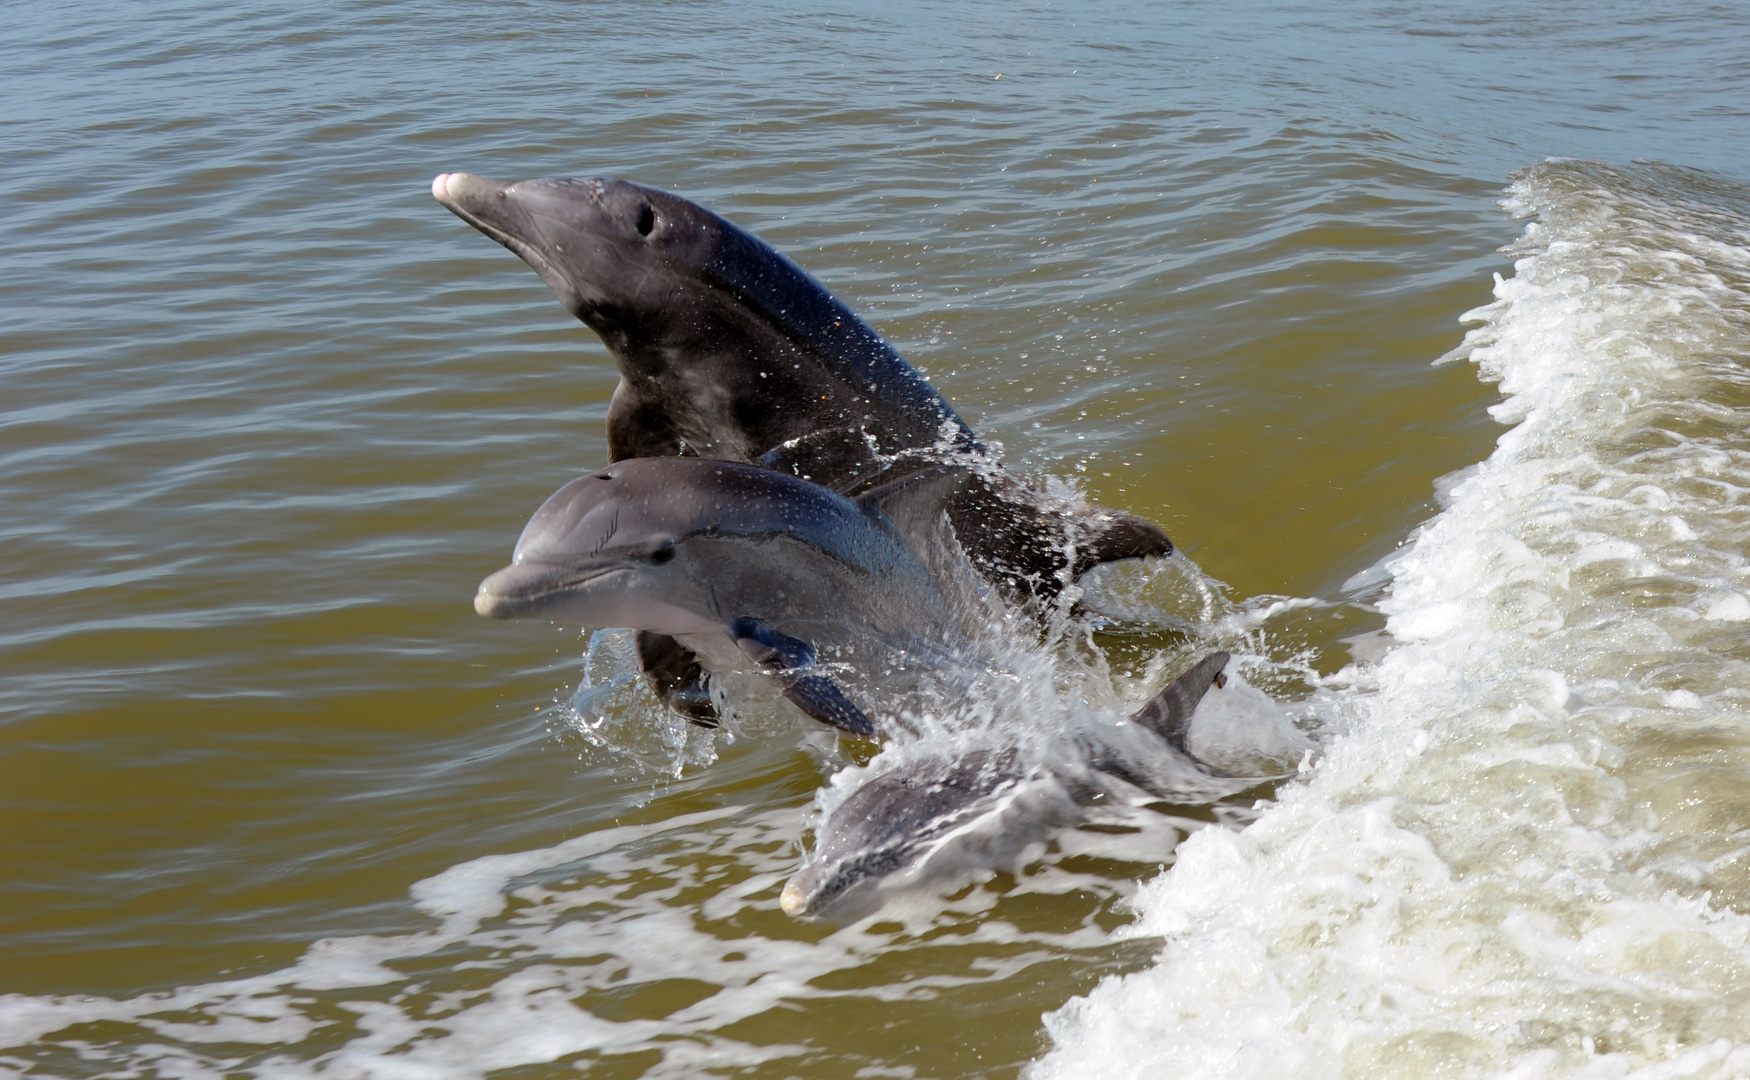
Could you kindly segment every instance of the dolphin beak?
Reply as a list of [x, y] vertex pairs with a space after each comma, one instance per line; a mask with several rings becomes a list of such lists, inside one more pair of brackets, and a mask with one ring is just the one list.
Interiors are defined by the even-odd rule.
[[792, 878], [786, 884], [781, 894], [779, 902], [782, 910], [788, 915], [795, 917], [800, 917], [806, 914], [808, 906], [806, 896], [796, 879]]
[[481, 214], [502, 196], [512, 185], [462, 172], [439, 174], [432, 183], [432, 194], [443, 205], [472, 224], [480, 225]]
[[554, 567], [538, 563], [511, 564], [490, 575], [481, 582], [474, 600], [474, 608], [479, 615], [500, 619], [516, 618], [530, 613], [556, 585]]
[[517, 254], [545, 276], [546, 259], [528, 241], [531, 228], [524, 209], [510, 193], [512, 184], [460, 172], [439, 174], [432, 183], [432, 194], [441, 204], [468, 223]]
[[439, 174], [432, 182], [432, 195], [444, 206], [468, 223], [521, 258], [533, 268], [567, 309], [577, 314], [582, 302], [577, 286], [562, 267], [554, 264], [545, 250], [540, 228], [532, 218], [521, 192], [513, 191], [515, 185], [462, 172]]

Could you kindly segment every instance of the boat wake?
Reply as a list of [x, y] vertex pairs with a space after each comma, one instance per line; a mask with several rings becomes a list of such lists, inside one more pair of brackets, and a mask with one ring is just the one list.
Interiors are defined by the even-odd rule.
[[1460, 350], [1504, 395], [1493, 415], [1510, 427], [1489, 459], [1444, 481], [1441, 512], [1356, 589], [1382, 588], [1390, 650], [1329, 680], [1348, 717], [1321, 767], [1242, 832], [1204, 830], [1181, 846], [1176, 866], [1137, 895], [1134, 933], [1166, 942], [1152, 968], [1109, 980], [1047, 1019], [1055, 1044], [1031, 1076], [1326, 1077], [1728, 1077], [1750, 1072], [1750, 634], [1750, 497], [1750, 194], [1680, 171], [1555, 161], [1520, 174], [1503, 205], [1530, 223], [1510, 252], [1518, 261]]

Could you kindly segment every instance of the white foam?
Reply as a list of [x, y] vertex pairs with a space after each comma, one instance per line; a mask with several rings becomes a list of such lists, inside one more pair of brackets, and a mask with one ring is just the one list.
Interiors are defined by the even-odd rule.
[[1335, 680], [1353, 717], [1320, 769], [1240, 834], [1205, 829], [1182, 844], [1176, 866], [1137, 894], [1138, 934], [1162, 935], [1166, 946], [1152, 969], [1112, 979], [1046, 1019], [1056, 1047], [1030, 1070], [1033, 1077], [1562, 1077], [1747, 1076], [1750, 1061], [1750, 883], [1738, 868], [1750, 853], [1738, 808], [1750, 761], [1750, 656], [1736, 622], [1745, 617], [1743, 537], [1750, 534], [1750, 396], [1742, 359], [1750, 350], [1750, 232], [1741, 213], [1683, 193], [1683, 177], [1626, 175], [1578, 163], [1548, 163], [1518, 178], [1506, 206], [1534, 220], [1512, 252], [1520, 257], [1463, 350], [1506, 396], [1493, 413], [1511, 428], [1485, 463], [1454, 478], [1440, 514], [1387, 563], [1389, 651]]

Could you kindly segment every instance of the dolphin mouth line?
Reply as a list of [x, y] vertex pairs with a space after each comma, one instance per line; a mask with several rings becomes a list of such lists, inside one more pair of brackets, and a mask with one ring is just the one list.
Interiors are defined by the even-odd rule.
[[482, 582], [476, 596], [474, 605], [477, 613], [494, 617], [505, 617], [529, 610], [542, 601], [580, 586], [617, 573], [627, 573], [629, 568], [621, 566], [613, 566], [566, 577], [559, 580], [540, 583], [538, 587], [514, 592], [497, 592], [488, 590], [486, 582]]

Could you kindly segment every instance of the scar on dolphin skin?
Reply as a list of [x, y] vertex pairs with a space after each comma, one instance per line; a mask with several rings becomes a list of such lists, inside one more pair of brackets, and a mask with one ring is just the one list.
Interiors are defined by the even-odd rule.
[[[431, 189], [440, 203], [527, 262], [566, 308], [598, 333], [621, 371], [607, 419], [610, 459], [688, 455], [767, 465], [850, 495], [901, 470], [960, 456], [979, 465], [947, 505], [948, 516], [973, 565], [1014, 599], [1050, 602], [1070, 579], [1105, 561], [1170, 554], [1173, 545], [1159, 528], [1137, 516], [1085, 502], [1068, 502], [989, 461], [976, 435], [918, 371], [846, 305], [775, 248], [712, 212], [672, 193], [620, 180], [548, 178], [506, 183], [459, 172], [436, 176]], [[696, 721], [711, 722], [711, 706], [695, 676], [703, 668], [671, 636], [648, 631], [638, 637], [638, 653], [647, 677], [664, 701]]]

